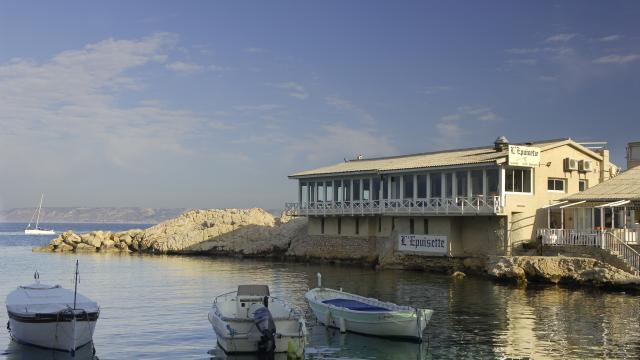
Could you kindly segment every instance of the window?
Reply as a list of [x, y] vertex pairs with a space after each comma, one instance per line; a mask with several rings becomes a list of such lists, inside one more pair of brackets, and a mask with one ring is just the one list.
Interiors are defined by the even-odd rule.
[[370, 179], [363, 179], [363, 193], [362, 200], [367, 200], [365, 201], [371, 200], [370, 185]]
[[324, 234], [325, 232], [325, 218], [323, 218], [325, 217], [321, 218], [321, 234]]
[[453, 178], [452, 173], [449, 173], [445, 174], [445, 187], [446, 195], [444, 195], [448, 198], [452, 198], [453, 196]]
[[580, 192], [585, 191], [588, 187], [588, 180], [584, 179], [580, 179], [579, 182], [579, 190]]
[[403, 188], [404, 186], [403, 192], [404, 190], [403, 198], [405, 199], [409, 199], [413, 198], [413, 182], [414, 178], [413, 175], [406, 175], [404, 176], [403, 177], [403, 183], [404, 181]]
[[426, 198], [427, 196], [427, 176], [425, 175], [418, 175], [417, 178], [417, 188], [418, 186], [417, 198]]
[[549, 178], [548, 181], [548, 191], [563, 192], [565, 191], [565, 179], [559, 179]]
[[424, 218], [423, 221], [423, 226], [424, 234], [428, 234], [429, 232], [429, 223], [427, 218]]
[[410, 227], [410, 234], [414, 234], [415, 233], [414, 230], [414, 219], [412, 218], [409, 219], [410, 225], [409, 223]]
[[355, 201], [360, 200], [360, 180], [358, 179], [354, 179], [353, 182], [353, 200]]
[[391, 185], [391, 194], [390, 198], [393, 199], [399, 199], [400, 197], [400, 177], [395, 176], [391, 176], [393, 177], [390, 177]]
[[344, 192], [343, 197], [344, 201], [350, 201], [351, 199], [351, 179], [345, 179], [343, 182], [343, 190]]
[[333, 182], [331, 181], [327, 181], [325, 184], [327, 197], [326, 201], [334, 201], [333, 194]]
[[431, 173], [430, 176], [430, 194], [432, 198], [437, 198], [442, 197], [442, 188], [441, 186], [442, 182], [442, 178], [441, 173], [437, 172], [435, 173]]
[[338, 229], [337, 230], [338, 234], [341, 234], [341, 219], [340, 217], [336, 220], [338, 220], [337, 225]]
[[467, 179], [467, 174], [466, 170], [461, 172], [456, 172], [456, 174], [457, 196], [462, 197], [466, 197], [468, 188], [467, 187], [468, 182]]
[[389, 199], [389, 188], [388, 184], [389, 182], [389, 177], [385, 177], [381, 180], [381, 184], [383, 191], [383, 199]]
[[483, 171], [481, 170], [474, 170], [472, 171], [471, 172], [471, 189], [472, 193], [471, 194], [472, 196], [483, 195], [484, 192], [483, 187], [484, 189], [483, 182]]
[[374, 178], [372, 182], [372, 194], [371, 199], [374, 200], [379, 200], [381, 181], [380, 179]]
[[355, 218], [355, 233], [356, 235], [359, 234], [359, 218]]
[[487, 182], [487, 192], [488, 196], [497, 196], [499, 191], [499, 177], [498, 175], [499, 173], [497, 169], [486, 170]]
[[505, 190], [508, 192], [531, 193], [532, 191], [531, 181], [532, 171], [531, 169], [522, 169], [506, 168], [505, 171]]

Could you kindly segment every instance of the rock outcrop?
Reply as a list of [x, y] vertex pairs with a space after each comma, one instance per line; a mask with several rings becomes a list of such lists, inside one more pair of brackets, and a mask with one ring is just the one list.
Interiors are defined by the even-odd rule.
[[523, 283], [530, 282], [536, 282], [560, 284], [593, 285], [597, 286], [636, 289], [640, 289], [640, 278], [622, 270], [592, 258], [555, 256], [515, 256], [513, 257], [497, 257], [487, 263], [487, 273], [496, 279]]
[[258, 208], [250, 209], [233, 209], [191, 210], [175, 218], [146, 229], [137, 229], [119, 232], [97, 231], [82, 234], [78, 234], [68, 231], [51, 240], [48, 246], [34, 249], [34, 251], [76, 252], [142, 252], [165, 253], [179, 252], [184, 253], [217, 253], [249, 255], [277, 255], [286, 252], [293, 237], [300, 233], [306, 223], [306, 219], [289, 217], [284, 215], [275, 219], [270, 213]]

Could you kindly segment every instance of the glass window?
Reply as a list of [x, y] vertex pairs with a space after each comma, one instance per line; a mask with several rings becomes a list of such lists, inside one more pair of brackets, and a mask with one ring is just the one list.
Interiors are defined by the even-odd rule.
[[315, 183], [313, 182], [308, 184], [310, 185], [309, 186], [310, 202], [315, 202]]
[[344, 192], [343, 197], [345, 201], [350, 201], [351, 199], [351, 179], [345, 179], [343, 183], [343, 190]]
[[531, 181], [532, 172], [531, 169], [517, 169], [509, 168], [505, 170], [505, 190], [509, 192], [518, 192], [531, 193], [532, 186]]
[[580, 179], [579, 182], [579, 190], [580, 192], [585, 191], [588, 187], [588, 180], [584, 179]]
[[380, 188], [381, 184], [381, 180], [376, 178], [375, 177], [372, 181], [372, 197], [370, 197], [374, 200], [379, 200]]
[[559, 179], [549, 178], [548, 181], [548, 191], [553, 191], [564, 192], [565, 190], [565, 179]]
[[468, 174], [466, 170], [461, 172], [456, 172], [457, 197], [458, 196], [463, 197], [467, 196], [468, 184], [468, 177], [467, 179]]
[[403, 183], [404, 191], [403, 198], [408, 199], [414, 198], [413, 197], [413, 184], [414, 176], [412, 175], [404, 175], [403, 177], [404, 185]]
[[342, 188], [341, 181], [339, 180], [335, 180], [334, 183], [334, 197], [333, 195], [334, 201], [340, 202], [341, 200], [342, 202]]
[[483, 188], [483, 171], [481, 170], [474, 170], [472, 171], [471, 172], [471, 186], [472, 196], [483, 195], [484, 191]]
[[317, 200], [320, 201], [324, 201], [325, 199], [324, 190], [325, 190], [324, 186], [324, 182], [319, 182], [321, 183], [317, 183]]
[[330, 181], [325, 182], [327, 198], [326, 201], [334, 201], [333, 194], [333, 183], [334, 182]]
[[432, 198], [437, 198], [442, 197], [442, 180], [441, 173], [437, 172], [435, 173], [431, 173], [430, 176], [430, 194]]
[[308, 198], [308, 191], [307, 184], [306, 182], [302, 182], [301, 185], [301, 198], [303, 203], [308, 203], [309, 199]]
[[381, 181], [381, 185], [383, 189], [383, 198], [385, 199], [389, 199], [389, 185], [388, 187], [389, 178], [390, 177], [386, 176]]
[[370, 185], [370, 179], [363, 179], [363, 195], [362, 200], [371, 200]]
[[353, 182], [353, 200], [360, 200], [360, 180], [358, 179], [354, 179]]
[[418, 175], [417, 178], [417, 188], [418, 186], [417, 193], [417, 198], [426, 198], [427, 194], [427, 176], [425, 175]]
[[453, 178], [452, 173], [449, 173], [445, 174], [445, 193], [446, 193], [445, 197], [450, 198], [454, 197], [453, 196]]
[[486, 171], [487, 183], [487, 191], [489, 196], [497, 196], [499, 192], [499, 173], [498, 169], [491, 169]]
[[390, 177], [391, 185], [391, 199], [398, 199], [400, 194], [400, 181], [399, 177], [395, 176]]

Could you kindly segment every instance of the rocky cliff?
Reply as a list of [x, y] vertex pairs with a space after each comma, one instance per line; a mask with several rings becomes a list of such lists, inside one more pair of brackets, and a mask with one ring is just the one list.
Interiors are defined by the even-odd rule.
[[193, 210], [186, 212], [175, 218], [145, 229], [137, 229], [120, 232], [112, 232], [98, 231], [82, 234], [66, 232], [51, 240], [48, 246], [34, 249], [36, 251], [47, 251], [64, 252], [69, 251], [92, 252], [104, 252], [205, 253], [209, 252], [252, 255], [272, 255], [285, 253], [292, 239], [300, 234], [306, 223], [306, 219], [295, 219], [285, 216], [277, 218], [262, 209], [254, 208], [253, 209]]

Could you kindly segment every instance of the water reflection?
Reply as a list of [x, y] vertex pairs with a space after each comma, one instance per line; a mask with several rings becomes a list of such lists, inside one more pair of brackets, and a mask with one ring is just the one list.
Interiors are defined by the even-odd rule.
[[6, 356], [6, 359], [13, 360], [74, 360], [97, 359], [93, 353], [93, 344], [90, 343], [77, 349], [74, 357], [71, 353], [60, 351], [40, 348], [27, 345], [23, 345], [11, 340], [8, 345], [6, 350], [2, 355]]

